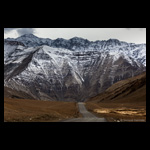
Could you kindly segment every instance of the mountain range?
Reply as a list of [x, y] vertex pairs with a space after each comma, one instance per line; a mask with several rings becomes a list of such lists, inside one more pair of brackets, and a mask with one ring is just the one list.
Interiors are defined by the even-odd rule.
[[60, 38], [55, 40], [40, 38], [32, 34], [26, 34], [22, 36], [15, 39], [12, 38], [4, 39], [4, 83], [5, 91], [10, 97], [15, 96], [21, 95], [17, 93], [23, 93], [24, 97], [31, 97], [32, 99], [45, 100], [72, 101], [84, 101], [90, 97], [92, 97], [104, 91], [113, 84], [121, 80], [129, 78], [139, 74], [146, 71], [146, 44], [137, 44], [124, 42], [117, 39], [112, 39], [94, 42], [89, 40], [77, 37], [72, 38], [68, 40]]

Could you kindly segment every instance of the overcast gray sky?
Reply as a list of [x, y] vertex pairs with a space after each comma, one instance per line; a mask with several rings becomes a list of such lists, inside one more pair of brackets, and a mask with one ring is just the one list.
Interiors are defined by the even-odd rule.
[[111, 38], [132, 43], [146, 43], [146, 28], [4, 28], [4, 38], [9, 38], [7, 37], [14, 38], [15, 38], [24, 34], [32, 33], [33, 34], [39, 37], [46, 38], [55, 39], [60, 38], [69, 39], [75, 37], [75, 36], [85, 38], [91, 41], [102, 40], [107, 40]]

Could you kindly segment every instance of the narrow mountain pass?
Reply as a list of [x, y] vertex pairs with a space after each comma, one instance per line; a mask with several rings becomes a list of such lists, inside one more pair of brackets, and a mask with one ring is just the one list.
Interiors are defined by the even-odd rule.
[[89, 112], [86, 108], [84, 103], [83, 102], [79, 102], [78, 105], [80, 114], [81, 113], [83, 117], [84, 118], [77, 118], [69, 119], [62, 122], [106, 122], [108, 121], [104, 118], [101, 118], [97, 117], [93, 114]]

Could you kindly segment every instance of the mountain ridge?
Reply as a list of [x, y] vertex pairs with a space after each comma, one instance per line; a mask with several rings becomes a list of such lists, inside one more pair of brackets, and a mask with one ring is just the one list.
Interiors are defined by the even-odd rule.
[[[80, 37], [76, 36], [68, 39], [62, 38], [50, 39], [52, 38], [45, 38], [39, 37], [33, 34], [25, 34], [16, 38], [9, 38], [9, 37], [3, 40], [16, 40], [21, 38], [21, 37], [36, 38], [44, 39], [55, 40], [59, 39], [66, 40], [70, 40], [77, 39], [78, 40], [79, 39], [86, 40], [90, 42], [107, 42], [105, 41], [111, 42], [109, 41], [123, 42], [127, 43], [129, 42], [121, 41], [118, 39], [114, 38], [110, 38], [107, 40], [95, 40], [95, 41]], [[137, 44], [135, 43], [128, 43], [131, 44]], [[144, 44], [146, 43], [142, 43], [140, 44]]]
[[[141, 44], [132, 43], [128, 43], [124, 41], [121, 41], [115, 38], [111, 38], [107, 40], [100, 40], [92, 41], [85, 38], [79, 37], [76, 36], [69, 39], [61, 38], [52, 39], [48, 38], [41, 38], [37, 36], [36, 36], [33, 34], [25, 34], [21, 36], [16, 38], [8, 38], [4, 39], [7, 40], [14, 41], [12, 40], [16, 41], [19, 41], [23, 39], [21, 38], [26, 38], [39, 39], [44, 40], [42, 39], [54, 41], [58, 40], [71, 41], [82, 41], [80, 40], [86, 41], [92, 43], [107, 42], [107, 43], [114, 42], [119, 43], [130, 44], [135, 45], [139, 45]], [[140, 43], [143, 44], [147, 44], [145, 43]], [[48, 46], [50, 46], [49, 44]]]
[[107, 41], [101, 41], [93, 43], [87, 40], [81, 39], [77, 37], [67, 40], [60, 38], [53, 41], [49, 41], [49, 39], [41, 39], [32, 35], [25, 35], [12, 42], [12, 39], [4, 39], [4, 86], [15, 90], [24, 92], [36, 99], [46, 100], [51, 99], [62, 101], [64, 100], [71, 101], [83, 101], [86, 99], [104, 91], [107, 88], [117, 81], [128, 78], [141, 73], [146, 70], [146, 45], [141, 44], [139, 45], [130, 44], [125, 42], [120, 43], [120, 41], [116, 39], [111, 39]]

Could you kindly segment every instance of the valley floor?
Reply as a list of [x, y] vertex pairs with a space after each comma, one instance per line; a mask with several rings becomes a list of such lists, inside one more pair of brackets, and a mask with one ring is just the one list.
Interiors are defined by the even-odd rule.
[[[57, 122], [63, 120], [68, 120], [74, 118], [82, 118], [82, 116], [79, 111], [77, 103], [73, 102], [66, 102], [46, 101], [29, 100], [25, 99], [16, 99], [4, 98], [4, 121], [7, 122]], [[86, 102], [85, 104], [86, 108], [98, 117], [101, 118], [106, 118], [108, 122], [145, 122], [146, 120], [146, 104], [143, 102], [139, 102], [135, 107], [135, 103], [121, 103], [111, 102], [100, 103]]]
[[75, 118], [79, 117], [80, 116], [79, 113], [77, 103], [73, 102], [66, 102], [42, 101], [34, 100], [20, 99], [16, 99], [4, 98], [4, 121], [7, 122], [56, 122], [64, 119]]

